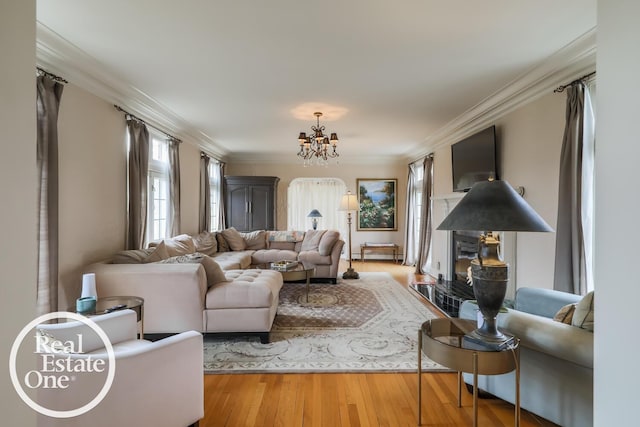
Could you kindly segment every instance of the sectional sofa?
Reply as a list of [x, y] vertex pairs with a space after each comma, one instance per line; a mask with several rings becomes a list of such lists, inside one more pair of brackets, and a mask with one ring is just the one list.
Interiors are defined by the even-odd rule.
[[202, 332], [250, 332], [260, 334], [262, 341], [266, 342], [277, 311], [280, 290], [283, 284], [282, 274], [267, 268], [268, 263], [285, 260], [297, 260], [307, 268], [315, 268], [315, 280], [336, 283], [339, 261], [344, 243], [336, 230], [282, 231], [261, 230], [243, 234], [231, 228], [218, 232], [203, 232], [196, 236], [182, 235], [152, 243], [148, 249], [123, 251], [106, 260], [88, 266], [84, 271], [95, 273], [98, 297], [124, 295], [132, 295], [144, 298], [144, 333], [175, 333], [191, 330]]

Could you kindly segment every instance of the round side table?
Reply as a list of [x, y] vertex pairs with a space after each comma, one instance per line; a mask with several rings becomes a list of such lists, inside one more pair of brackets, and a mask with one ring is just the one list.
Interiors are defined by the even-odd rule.
[[464, 348], [463, 343], [463, 337], [468, 333], [476, 329], [476, 322], [455, 318], [431, 319], [423, 323], [418, 334], [418, 425], [422, 424], [421, 406], [422, 402], [422, 352], [432, 360], [458, 372], [458, 407], [461, 407], [462, 373], [473, 373], [473, 426], [477, 427], [478, 399], [477, 375], [495, 375], [507, 373], [515, 370], [515, 406], [514, 423], [516, 427], [520, 426], [519, 355], [519, 340], [516, 338], [511, 346], [501, 350], [486, 349], [477, 344], [470, 348]]

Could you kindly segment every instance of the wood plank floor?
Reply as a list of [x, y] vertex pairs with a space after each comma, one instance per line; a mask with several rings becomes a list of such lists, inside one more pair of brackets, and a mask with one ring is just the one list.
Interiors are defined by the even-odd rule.
[[[205, 416], [199, 425], [208, 427], [265, 426], [294, 427], [417, 426], [417, 375], [412, 373], [319, 373], [315, 374], [237, 374], [205, 375]], [[457, 407], [457, 377], [455, 373], [427, 373], [422, 376], [423, 396], [423, 426], [471, 426], [473, 417], [472, 396], [463, 389], [462, 409]], [[514, 406], [496, 398], [479, 399], [479, 426], [514, 426]], [[363, 272], [387, 271], [401, 284], [406, 287], [416, 278], [411, 267], [401, 266], [391, 262], [371, 261], [362, 262], [354, 261], [353, 266], [356, 271]], [[555, 425], [523, 410], [521, 414], [521, 426], [526, 427]], [[340, 271], [347, 269], [344, 264]]]

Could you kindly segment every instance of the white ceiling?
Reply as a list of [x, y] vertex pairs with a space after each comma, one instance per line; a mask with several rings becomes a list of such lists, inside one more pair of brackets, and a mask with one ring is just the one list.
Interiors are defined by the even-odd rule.
[[593, 29], [596, 24], [596, 0], [547, 0], [525, 1], [501, 0], [325, 0], [217, 1], [120, 0], [98, 1], [76, 0], [37, 0], [38, 61], [77, 85], [92, 79], [102, 95], [184, 139], [206, 145], [212, 154], [235, 160], [273, 159], [296, 161], [297, 135], [315, 123], [312, 107], [306, 120], [295, 118], [292, 111], [304, 103], [320, 103], [348, 110], [339, 120], [321, 120], [329, 132], [338, 132], [341, 161], [370, 156], [398, 156], [406, 159], [423, 152], [431, 139], [472, 108], [537, 68], [557, 52]]

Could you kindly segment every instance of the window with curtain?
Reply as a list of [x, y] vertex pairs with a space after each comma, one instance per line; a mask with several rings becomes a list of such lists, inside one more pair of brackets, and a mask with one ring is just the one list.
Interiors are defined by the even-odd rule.
[[313, 209], [317, 209], [322, 216], [318, 221], [318, 229], [334, 229], [339, 231], [341, 235], [345, 236], [347, 232], [346, 219], [346, 213], [338, 211], [342, 196], [348, 192], [344, 181], [338, 178], [295, 178], [288, 187], [288, 205], [287, 226], [288, 230], [307, 230], [312, 228], [311, 219], [307, 216]]
[[423, 183], [424, 175], [423, 160], [409, 164], [409, 174], [407, 190], [407, 226], [405, 240], [405, 255], [404, 264], [409, 265], [415, 265], [419, 249], [421, 216], [422, 216]]
[[215, 231], [222, 228], [220, 225], [221, 220], [220, 216], [221, 208], [222, 188], [221, 175], [219, 172], [220, 164], [215, 160], [211, 159], [209, 165], [209, 174], [210, 208], [210, 231]]
[[150, 133], [149, 155], [148, 188], [149, 202], [148, 204], [147, 241], [151, 241], [161, 239], [167, 237], [169, 200], [169, 173], [168, 142], [161, 136], [156, 134]]

